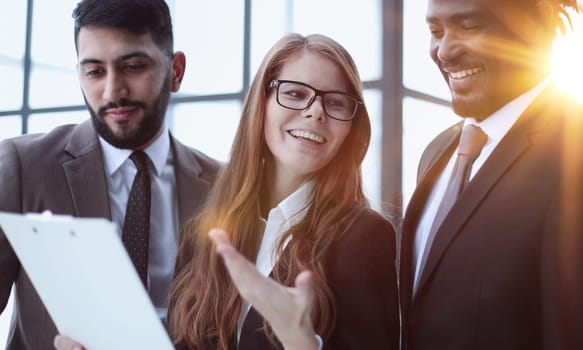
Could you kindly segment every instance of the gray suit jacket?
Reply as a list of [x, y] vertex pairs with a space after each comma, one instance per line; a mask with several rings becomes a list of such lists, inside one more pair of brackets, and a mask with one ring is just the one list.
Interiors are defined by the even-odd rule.
[[[101, 217], [111, 219], [107, 185], [102, 153], [96, 133], [90, 120], [77, 126], [73, 125], [59, 127], [47, 134], [26, 135], [0, 142], [0, 210], [19, 213], [49, 210], [56, 214], [65, 214], [80, 217]], [[0, 231], [0, 312], [4, 310], [13, 284], [15, 285], [15, 298], [14, 313], [8, 339], [7, 349], [53, 349], [52, 343], [57, 331], [53, 322], [1, 230]], [[218, 163], [210, 158], [183, 145], [171, 136], [175, 165], [180, 227], [183, 227], [190, 217], [198, 210], [208, 193], [218, 170]], [[79, 322], [90, 322], [90, 315], [80, 315]]]

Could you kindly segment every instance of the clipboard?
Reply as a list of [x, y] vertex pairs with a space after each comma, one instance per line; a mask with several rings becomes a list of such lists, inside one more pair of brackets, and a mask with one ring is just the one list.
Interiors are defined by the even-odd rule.
[[76, 218], [45, 213], [41, 214], [15, 214], [0, 212], [0, 225], [17, 256], [61, 334], [71, 337], [85, 346], [87, 350], [140, 349], [173, 350], [173, 345], [148, 296], [112, 222], [99, 218]]

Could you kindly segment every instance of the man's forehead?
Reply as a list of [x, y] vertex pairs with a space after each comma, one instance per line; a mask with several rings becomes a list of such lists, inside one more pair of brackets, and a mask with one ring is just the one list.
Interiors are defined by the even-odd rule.
[[506, 22], [511, 19], [524, 14], [524, 4], [528, 1], [522, 0], [428, 0], [426, 19], [429, 23], [436, 21], [448, 20], [457, 21], [469, 18], [477, 18], [490, 19], [502, 22]]
[[115, 39], [119, 40], [122, 39], [128, 41], [133, 41], [154, 42], [154, 38], [152, 33], [147, 31], [141, 32], [136, 32], [132, 31], [122, 28], [107, 26], [87, 25], [89, 26], [84, 26], [79, 29], [78, 36], [93, 37], [97, 36], [109, 38], [111, 40]]
[[116, 28], [104, 27], [83, 27], [79, 32], [77, 43], [79, 60], [90, 59], [105, 59], [110, 60], [139, 55], [142, 56], [149, 56], [154, 57], [162, 52], [155, 43], [149, 33], [140, 35]]

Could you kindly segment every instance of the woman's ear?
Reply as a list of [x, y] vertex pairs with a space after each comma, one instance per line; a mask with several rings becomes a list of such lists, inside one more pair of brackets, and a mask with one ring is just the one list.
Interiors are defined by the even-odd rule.
[[171, 92], [177, 92], [181, 85], [182, 80], [184, 76], [186, 67], [186, 60], [185, 55], [182, 51], [178, 51], [173, 54], [172, 61], [172, 83], [171, 88], [172, 86]]

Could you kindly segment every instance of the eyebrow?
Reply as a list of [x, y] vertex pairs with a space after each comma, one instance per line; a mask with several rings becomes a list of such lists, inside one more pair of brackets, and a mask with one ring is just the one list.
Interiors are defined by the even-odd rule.
[[[146, 53], [142, 51], [137, 51], [135, 52], [131, 52], [127, 54], [121, 56], [115, 59], [114, 62], [119, 62], [127, 60], [133, 58], [144, 58], [150, 60], [152, 59], [152, 57]], [[92, 64], [104, 64], [105, 62], [101, 60], [93, 58], [87, 58], [82, 60], [81, 60], [79, 64], [81, 65]]]
[[[460, 12], [447, 16], [447, 21], [457, 23], [461, 22], [470, 18], [473, 19], [478, 19], [486, 17], [485, 11], [472, 10]], [[426, 16], [426, 23], [439, 23], [440, 21], [439, 16]]]

